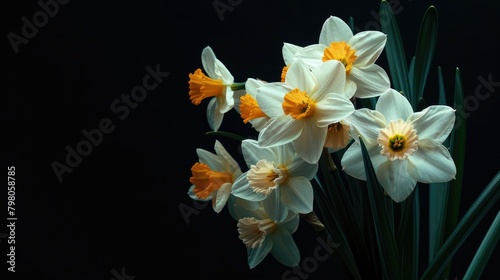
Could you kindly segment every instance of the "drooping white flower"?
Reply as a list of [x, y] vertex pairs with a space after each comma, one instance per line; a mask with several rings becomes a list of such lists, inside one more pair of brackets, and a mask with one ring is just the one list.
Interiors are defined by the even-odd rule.
[[346, 87], [356, 87], [354, 96], [358, 98], [366, 98], [378, 96], [390, 88], [390, 80], [384, 69], [375, 63], [385, 46], [386, 40], [386, 35], [379, 31], [368, 30], [354, 34], [348, 25], [341, 19], [331, 15], [323, 24], [319, 38], [319, 43], [310, 45], [305, 47], [301, 47], [290, 43], [285, 43], [282, 50], [282, 53], [285, 65], [290, 65], [293, 61], [299, 57], [303, 59], [308, 66], [313, 69], [325, 61], [334, 60], [340, 61], [344, 64], [346, 72]]
[[268, 147], [259, 147], [257, 140], [242, 140], [242, 151], [245, 161], [249, 168], [243, 175], [236, 179], [233, 185], [232, 191], [233, 195], [250, 201], [262, 201], [266, 209], [268, 209], [270, 217], [273, 221], [283, 221], [287, 216], [289, 210], [298, 213], [308, 213], [313, 211], [313, 190], [310, 181], [315, 175], [318, 169], [318, 163], [311, 164], [305, 161], [295, 153], [291, 144], [285, 144], [280, 146]]
[[354, 132], [353, 136], [357, 140], [347, 149], [342, 158], [341, 163], [345, 172], [354, 177], [366, 181], [366, 176], [358, 137], [361, 137], [366, 147], [379, 182], [389, 196], [396, 202], [400, 202], [406, 199], [413, 191], [417, 182], [427, 183], [446, 182], [455, 178], [456, 172], [456, 167], [448, 149], [442, 144], [451, 132], [455, 121], [455, 110], [449, 106], [441, 105], [430, 106], [419, 112], [414, 112], [408, 100], [393, 88], [379, 96], [375, 110], [365, 109], [359, 109], [348, 118]]
[[230, 206], [233, 217], [238, 221], [237, 226], [239, 237], [243, 242], [247, 248], [248, 264], [251, 269], [254, 268], [264, 260], [267, 255], [271, 254], [277, 261], [286, 266], [290, 267], [294, 267], [298, 265], [300, 260], [300, 253], [292, 235], [298, 228], [300, 219], [298, 214], [290, 211], [288, 211], [286, 218], [280, 222], [273, 221], [270, 217], [267, 210], [262, 203], [252, 204], [247, 203], [245, 200], [236, 198], [235, 203]]
[[333, 60], [323, 63], [311, 71], [305, 63], [299, 57], [288, 69], [284, 82], [269, 83], [258, 87], [257, 101], [262, 111], [271, 118], [267, 123], [265, 128], [260, 131], [258, 139], [259, 145], [268, 147], [281, 145], [292, 142], [295, 151], [307, 162], [314, 163], [318, 161], [324, 146], [329, 125], [339, 122], [355, 111], [354, 104], [349, 100], [353, 93], [354, 88], [345, 88], [345, 68], [340, 62]]
[[196, 149], [200, 161], [196, 163], [191, 167], [192, 175], [190, 178], [191, 186], [187, 194], [193, 199], [203, 201], [212, 200], [212, 206], [215, 212], [219, 213], [222, 210], [231, 194], [233, 183], [242, 173], [238, 164], [226, 150], [220, 142], [216, 140], [214, 147], [216, 154], [202, 149]]
[[219, 129], [223, 119], [224, 114], [226, 113], [234, 107], [234, 101], [233, 97], [234, 93], [233, 87], [235, 86], [233, 76], [222, 62], [218, 60], [213, 51], [209, 46], [208, 46], [203, 49], [201, 57], [203, 68], [207, 75], [203, 73], [202, 69], [197, 69], [192, 73], [189, 74], [189, 93], [190, 99], [193, 104], [198, 105], [206, 98], [211, 98], [207, 107], [207, 119], [211, 128], [215, 131]]

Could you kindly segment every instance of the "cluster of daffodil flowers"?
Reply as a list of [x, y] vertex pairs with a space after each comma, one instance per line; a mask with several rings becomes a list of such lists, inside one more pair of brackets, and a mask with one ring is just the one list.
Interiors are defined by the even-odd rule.
[[[192, 166], [191, 187], [188, 193], [192, 199], [212, 202], [213, 209], [218, 213], [227, 205], [233, 218], [243, 244], [248, 248], [248, 263], [251, 269], [258, 265], [269, 253], [281, 263], [291, 267], [299, 265], [301, 255], [292, 235], [298, 229], [300, 214], [313, 213], [314, 201], [313, 181], [318, 171], [319, 161], [326, 148], [331, 154], [342, 150], [341, 165], [345, 173], [359, 180], [366, 180], [366, 172], [362, 154], [361, 142], [365, 145], [378, 180], [387, 195], [396, 203], [402, 202], [412, 194], [417, 182], [426, 183], [447, 182], [456, 178], [456, 167], [448, 149], [443, 144], [453, 128], [455, 121], [455, 109], [445, 105], [433, 105], [416, 112], [404, 94], [392, 88], [387, 72], [375, 62], [386, 46], [387, 35], [379, 31], [364, 31], [354, 34], [348, 24], [338, 17], [330, 16], [322, 25], [318, 43], [306, 46], [284, 43], [282, 50], [284, 64], [280, 81], [265, 81], [255, 77], [238, 84], [230, 72], [209, 47], [202, 50], [201, 59], [203, 67], [189, 74], [189, 98], [196, 106], [208, 99], [207, 118], [211, 129], [218, 132], [225, 114], [234, 108], [239, 114], [244, 124], [250, 124], [258, 133], [258, 139], [244, 139], [241, 144], [242, 154], [248, 169], [243, 170], [217, 139], [214, 146], [215, 153], [197, 148], [198, 161]], [[374, 109], [356, 107], [355, 99], [377, 98]]]

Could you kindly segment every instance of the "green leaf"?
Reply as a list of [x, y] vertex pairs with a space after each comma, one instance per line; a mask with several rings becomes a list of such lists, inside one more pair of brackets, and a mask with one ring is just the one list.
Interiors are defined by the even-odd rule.
[[356, 98], [355, 104], [358, 106], [356, 106], [357, 108], [355, 109], [366, 108], [374, 110], [375, 108], [377, 98], [373, 97], [371, 98]]
[[[410, 62], [409, 70], [408, 70], [409, 88], [412, 89], [414, 88], [414, 79], [415, 61], [415, 56], [413, 56]], [[412, 101], [410, 100], [409, 100], [410, 102]]]
[[387, 35], [387, 41], [385, 47], [391, 78], [392, 87], [398, 91], [403, 91], [410, 101], [413, 98], [409, 98], [412, 94], [409, 85], [407, 61], [405, 52], [397, 23], [390, 5], [386, 0], [381, 0], [380, 9], [381, 31]]
[[354, 20], [352, 16], [350, 16], [348, 20], [348, 25], [353, 33], [354, 35], [355, 33], [354, 24]]
[[421, 111], [426, 108], [427, 105], [424, 99], [422, 98], [420, 98], [417, 102], [416, 107], [416, 111]]
[[[444, 238], [447, 238], [454, 229], [458, 222], [459, 218], [460, 205], [465, 161], [466, 139], [466, 120], [462, 114], [456, 114], [456, 119], [455, 126], [450, 135], [450, 149], [457, 171], [455, 178], [456, 179], [449, 182], [450, 187], [448, 192], [446, 216], [445, 221], [445, 227]], [[462, 108], [464, 99], [462, 82], [460, 72], [457, 67], [455, 74], [454, 108], [457, 109]], [[444, 273], [445, 278], [447, 277], [451, 268], [451, 263], [446, 269]]]
[[447, 105], [447, 101], [445, 88], [444, 84], [445, 85], [443, 77], [442, 70], [440, 66], [437, 67], [438, 75], [438, 104], [443, 105]]
[[[351, 195], [348, 193], [340, 175], [340, 172], [327, 148], [324, 148], [319, 161], [320, 177], [323, 181], [325, 186], [324, 191], [327, 200], [329, 201], [328, 206], [335, 215], [335, 222], [338, 227], [337, 231], [342, 232], [355, 259], [357, 264], [360, 268], [371, 267], [365, 263], [370, 261], [369, 257], [370, 253], [362, 235], [361, 224], [358, 213], [353, 207]], [[364, 269], [362, 273], [367, 273]]]
[[[450, 182], [443, 183], [433, 183], [429, 184], [429, 262], [433, 259], [435, 255], [441, 247], [444, 241], [446, 217], [448, 205], [448, 201]], [[438, 66], [438, 84], [439, 104], [443, 105], [447, 104], [443, 77], [441, 67]], [[443, 144], [449, 148], [450, 138], [449, 136]]]
[[467, 211], [463, 217], [454, 229], [443, 245], [422, 275], [421, 280], [436, 279], [444, 271], [459, 248], [477, 225], [499, 200], [500, 198], [500, 171], [499, 171], [481, 193]]
[[362, 279], [356, 260], [351, 250], [349, 242], [343, 229], [338, 215], [331, 206], [332, 202], [326, 194], [325, 189], [318, 178], [311, 180], [314, 192], [314, 201], [320, 210], [322, 220], [333, 241], [340, 243], [340, 247], [333, 252], [338, 255], [349, 272], [353, 279]]
[[405, 200], [400, 203], [400, 211], [399, 226], [396, 235], [396, 243], [401, 259], [401, 272], [403, 279], [417, 279], [418, 273], [418, 263], [420, 220], [420, 202], [419, 187], [418, 183], [413, 193]]
[[447, 207], [449, 188], [449, 183], [433, 183], [429, 185], [429, 253], [429, 264], [441, 247], [444, 241], [444, 230], [446, 213]]
[[485, 236], [472, 261], [463, 279], [479, 279], [492, 253], [496, 248], [498, 242], [500, 238], [500, 211], [499, 211]]
[[396, 236], [397, 248], [401, 251], [399, 251], [401, 262], [401, 272], [403, 279], [416, 279], [418, 275], [419, 233], [420, 224], [419, 193], [418, 183], [413, 193], [404, 201], [400, 203], [401, 207], [401, 214], [399, 226]]
[[413, 96], [414, 100], [411, 104], [415, 104], [422, 97], [430, 67], [433, 59], [437, 37], [437, 28], [438, 22], [437, 15], [437, 11], [435, 7], [431, 5], [427, 10], [421, 24], [416, 48], [413, 90], [414, 92]]
[[209, 131], [211, 132], [207, 132], [206, 135], [220, 136], [228, 138], [235, 140], [240, 141], [240, 142], [246, 139], [245, 137], [233, 133], [221, 131]]
[[384, 201], [385, 197], [382, 187], [379, 184], [368, 153], [365, 145], [362, 139], [360, 137], [360, 141], [363, 158], [364, 166], [366, 174], [368, 195], [371, 212], [376, 235], [377, 245], [383, 275], [383, 279], [401, 279], [400, 265], [399, 261], [398, 252], [395, 240], [394, 231], [393, 233]]

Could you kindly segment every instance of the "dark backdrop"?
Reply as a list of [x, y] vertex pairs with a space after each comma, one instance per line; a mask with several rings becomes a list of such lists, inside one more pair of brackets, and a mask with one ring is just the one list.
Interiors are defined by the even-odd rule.
[[[287, 269], [269, 257], [253, 270], [247, 269], [245, 248], [238, 238], [235, 224], [225, 210], [217, 216], [208, 205], [193, 203], [186, 194], [189, 187], [190, 166], [198, 160], [195, 149], [202, 148], [213, 151], [214, 137], [205, 135], [209, 128], [205, 118], [206, 101], [197, 107], [190, 103], [188, 95], [188, 74], [201, 66], [200, 53], [208, 44], [239, 82], [251, 77], [273, 81], [279, 79], [282, 65], [281, 48], [284, 41], [303, 46], [317, 42], [321, 26], [328, 16], [334, 15], [346, 20], [353, 15], [357, 30], [380, 30], [378, 17], [379, 1], [252, 1], [242, 0], [198, 1], [32, 1], [3, 2], [2, 15], [2, 139], [2, 168], [16, 166], [15, 218], [16, 271], [1, 279], [45, 279], [183, 279], [193, 277], [209, 279], [232, 276], [242, 279], [280, 279]], [[448, 93], [453, 91], [453, 77], [456, 66], [461, 71], [465, 93], [470, 103], [467, 111], [467, 149], [461, 212], [465, 211], [499, 169], [498, 124], [500, 78], [498, 50], [500, 20], [495, 2], [394, 0], [396, 15], [409, 56], [414, 54], [419, 25], [428, 6], [436, 5], [439, 15], [438, 47], [426, 91], [429, 95], [437, 90], [437, 67], [441, 65]], [[451, 276], [461, 280], [495, 213], [486, 216], [457, 253]], [[307, 224], [302, 224], [294, 235], [304, 258], [311, 256], [318, 245], [314, 233]], [[325, 260], [310, 272], [308, 279], [340, 279], [339, 268], [330, 260]], [[148, 83], [152, 85], [139, 102], [126, 103], [121, 94], [129, 95], [136, 86], [142, 85], [148, 71], [162, 72]], [[0, 249], [3, 275], [7, 270], [7, 220], [2, 218]], [[498, 274], [499, 253], [496, 249], [485, 270], [484, 280]], [[227, 115], [221, 130], [234, 128], [240, 121], [234, 112]], [[5, 186], [2, 190], [2, 217], [7, 215], [7, 190]], [[228, 150], [237, 154], [237, 144], [225, 139]], [[85, 147], [86, 133], [94, 136], [94, 144]], [[66, 169], [59, 179], [54, 170], [54, 164]], [[87, 156], [67, 156], [79, 148]], [[193, 211], [187, 219], [181, 214], [180, 208]], [[481, 88], [480, 96], [476, 91], [485, 79], [491, 83]], [[384, 52], [377, 63], [387, 67]], [[428, 215], [423, 204], [423, 221]], [[245, 135], [251, 136], [252, 131], [243, 129]], [[214, 4], [225, 11], [216, 11]], [[428, 103], [437, 102], [429, 97]]]

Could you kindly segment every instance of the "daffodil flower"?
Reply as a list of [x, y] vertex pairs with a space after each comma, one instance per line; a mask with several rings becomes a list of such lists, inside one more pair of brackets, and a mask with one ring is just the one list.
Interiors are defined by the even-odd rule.
[[256, 99], [257, 89], [268, 82], [261, 80], [252, 78], [248, 78], [245, 84], [245, 90], [244, 94], [239, 95], [239, 99], [235, 93], [235, 110], [239, 113], [245, 124], [250, 123], [255, 130], [258, 131], [262, 130], [269, 119], [269, 118], [260, 108]]
[[281, 221], [285, 219], [289, 210], [298, 213], [310, 213], [313, 209], [313, 190], [310, 182], [314, 177], [318, 169], [318, 163], [311, 164], [306, 162], [295, 153], [291, 144], [288, 144], [266, 148], [259, 146], [257, 141], [249, 139], [242, 141], [242, 151], [245, 161], [249, 168], [243, 175], [236, 179], [233, 185], [233, 195], [250, 201], [262, 201], [265, 207], [273, 212], [269, 215], [273, 221]]
[[290, 267], [294, 267], [298, 265], [300, 260], [300, 253], [292, 235], [298, 228], [300, 219], [298, 214], [289, 211], [285, 219], [280, 222], [273, 221], [269, 216], [267, 211], [262, 203], [259, 203], [257, 207], [241, 207], [247, 203], [241, 199], [234, 202], [232, 213], [234, 213], [234, 217], [237, 221], [237, 229], [239, 234], [239, 238], [247, 248], [248, 264], [251, 269], [255, 267], [259, 264], [270, 254], [279, 262], [284, 265]]
[[222, 210], [231, 194], [233, 183], [242, 173], [238, 163], [230, 155], [220, 142], [216, 140], [214, 147], [216, 154], [199, 148], [196, 151], [200, 161], [196, 163], [191, 167], [192, 175], [190, 179], [191, 186], [187, 194], [193, 199], [201, 201], [205, 201], [212, 200], [212, 206], [215, 212], [219, 213]]
[[365, 109], [359, 109], [348, 118], [354, 132], [354, 137], [357, 141], [348, 148], [341, 159], [341, 163], [346, 173], [361, 180], [366, 180], [365, 171], [358, 137], [362, 138], [369, 154], [379, 182], [389, 196], [396, 202], [400, 202], [406, 199], [413, 191], [417, 182], [428, 183], [446, 182], [455, 178], [456, 172], [456, 167], [448, 149], [442, 144], [451, 132], [455, 121], [455, 110], [449, 106], [441, 105], [430, 106], [419, 112], [414, 112], [407, 98], [394, 89], [390, 89], [379, 97], [375, 110]]
[[234, 104], [234, 90], [242, 90], [244, 84], [238, 83], [234, 83], [234, 78], [226, 67], [215, 55], [211, 48], [208, 46], [203, 49], [201, 57], [203, 68], [207, 74], [203, 73], [202, 69], [197, 69], [192, 73], [189, 74], [189, 94], [191, 102], [195, 105], [200, 105], [203, 99], [211, 98], [207, 107], [207, 119], [211, 128], [215, 131], [219, 129], [223, 119], [224, 114], [233, 108]]
[[311, 71], [300, 58], [290, 65], [284, 82], [269, 83], [258, 87], [257, 101], [261, 109], [270, 119], [267, 123], [265, 128], [260, 131], [258, 137], [259, 145], [267, 147], [282, 145], [288, 143], [293, 143], [293, 147], [299, 156], [309, 163], [316, 163], [319, 159], [325, 143], [329, 125], [339, 122], [354, 112], [355, 108], [350, 99], [354, 93], [354, 87], [345, 88], [345, 68], [340, 62], [333, 60], [323, 63]]
[[282, 50], [282, 54], [286, 65], [290, 65], [293, 61], [299, 57], [303, 59], [310, 68], [313, 69], [325, 61], [334, 60], [340, 61], [345, 66], [346, 76], [346, 87], [356, 87], [354, 96], [358, 98], [368, 98], [378, 96], [390, 88], [390, 80], [384, 69], [375, 63], [385, 46], [386, 40], [386, 35], [379, 31], [367, 30], [369, 31], [362, 31], [354, 35], [350, 27], [341, 19], [331, 15], [324, 23], [321, 30], [319, 38], [319, 43], [303, 47], [298, 46], [289, 43], [285, 43]]

